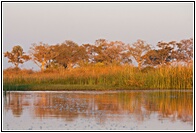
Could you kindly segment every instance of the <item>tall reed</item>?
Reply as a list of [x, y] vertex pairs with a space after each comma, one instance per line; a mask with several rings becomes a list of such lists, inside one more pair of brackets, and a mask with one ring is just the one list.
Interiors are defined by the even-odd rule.
[[22, 70], [16, 71], [5, 70], [3, 74], [3, 84], [5, 89], [16, 87], [21, 88], [21, 86], [25, 86], [28, 88], [35, 86], [44, 85], [48, 86], [49, 85], [53, 85], [55, 90], [55, 85], [62, 86], [74, 85], [81, 86], [101, 86], [101, 88], [108, 89], [114, 88], [117, 89], [192, 89], [193, 85], [193, 70], [192, 66], [164, 66], [157, 68], [146, 70], [144, 71], [132, 66], [125, 65], [123, 66], [100, 66], [90, 65], [92, 66], [87, 66], [79, 68], [75, 68], [70, 70], [60, 70], [40, 72], [31, 72]]

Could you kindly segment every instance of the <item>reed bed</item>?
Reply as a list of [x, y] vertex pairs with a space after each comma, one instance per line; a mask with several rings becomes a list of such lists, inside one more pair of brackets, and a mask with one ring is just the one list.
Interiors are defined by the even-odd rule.
[[6, 90], [109, 90], [130, 89], [128, 90], [135, 89], [193, 89], [193, 66], [164, 66], [157, 68], [146, 69], [140, 70], [136, 67], [126, 65], [122, 66], [102, 66], [90, 65], [92, 66], [87, 66], [79, 68], [76, 68], [69, 70], [60, 69], [41, 72], [34, 72], [30, 70], [20, 70], [14, 71], [8, 70], [4, 70], [3, 75], [3, 89]]

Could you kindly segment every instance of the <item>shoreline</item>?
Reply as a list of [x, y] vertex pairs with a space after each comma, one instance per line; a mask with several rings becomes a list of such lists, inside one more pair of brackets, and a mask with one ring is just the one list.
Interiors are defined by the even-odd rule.
[[3, 91], [141, 91], [158, 90], [177, 90], [181, 91], [188, 90], [193, 90], [193, 88], [186, 88], [182, 89], [168, 88], [163, 89], [161, 88], [147, 88], [131, 87], [126, 86], [122, 87], [106, 86], [102, 85], [71, 85], [53, 84], [47, 84], [35, 85], [25, 84], [23, 85], [3, 85]]
[[70, 93], [75, 94], [100, 94], [115, 93], [123, 93], [138, 92], [193, 92], [193, 90], [160, 90], [156, 89], [158, 90], [116, 90], [100, 91], [78, 91], [80, 90], [72, 91], [65, 91], [67, 90], [63, 91], [4, 91], [2, 92], [11, 93], [33, 93], [31, 92], [36, 93], [68, 93], [72, 94]]

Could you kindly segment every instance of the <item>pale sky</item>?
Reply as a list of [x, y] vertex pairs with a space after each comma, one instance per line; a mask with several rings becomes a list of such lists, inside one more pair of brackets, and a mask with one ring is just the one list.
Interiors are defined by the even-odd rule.
[[[107, 2], [100, 3], [91, 2], [86, 3], [82, 2], [69, 2], [52, 3], [44, 2], [32, 3], [28, 2], [24, 3], [16, 2], [13, 3], [9, 2], [3, 2], [2, 6], [3, 10], [2, 22], [3, 34], [3, 52], [11, 51], [13, 46], [17, 45], [21, 45], [26, 53], [29, 49], [32, 43], [37, 43], [42, 42], [50, 44], [55, 44], [64, 42], [66, 40], [71, 40], [79, 44], [89, 43], [93, 44], [98, 39], [105, 39], [109, 41], [116, 41], [116, 40], [131, 44], [137, 41], [137, 39], [141, 39], [154, 46], [160, 41], [166, 41], [166, 42], [174, 40], [179, 41], [183, 39], [187, 39], [193, 37], [193, 6], [194, 2], [173, 2], [163, 3], [159, 2], [155, 3], [149, 2], [123, 2], [121, 3]], [[22, 68], [32, 68], [36, 70], [40, 69], [30, 61], [21, 65], [18, 66]], [[13, 66], [11, 63], [7, 64], [8, 60], [3, 57], [3, 68]]]

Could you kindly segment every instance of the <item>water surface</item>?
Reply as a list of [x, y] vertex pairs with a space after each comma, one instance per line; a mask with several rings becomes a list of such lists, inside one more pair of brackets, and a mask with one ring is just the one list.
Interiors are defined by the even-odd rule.
[[4, 93], [3, 102], [4, 102], [3, 109], [3, 130], [193, 130], [193, 91], [100, 91], [102, 92], [94, 91], [62, 91], [58, 92], [54, 91], [34, 92], [30, 91], [22, 92], [8, 92]]

